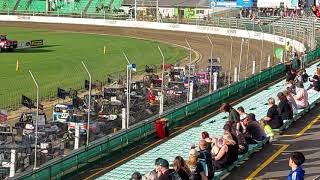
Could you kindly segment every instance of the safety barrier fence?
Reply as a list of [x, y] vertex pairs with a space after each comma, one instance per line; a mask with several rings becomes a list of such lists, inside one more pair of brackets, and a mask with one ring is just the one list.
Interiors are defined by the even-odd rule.
[[[118, 154], [126, 150], [133, 145], [135, 146], [155, 136], [155, 131], [154, 124], [157, 119], [155, 116], [146, 120], [140, 122], [132, 126], [127, 130], [122, 130], [112, 135], [107, 136], [91, 143], [86, 147], [82, 147], [67, 156], [52, 160], [41, 166], [36, 171], [28, 170], [16, 176], [15, 179], [24, 179], [28, 180], [35, 179], [61, 179], [96, 164], [97, 162], [114, 157], [114, 154]], [[217, 107], [222, 103], [232, 99], [241, 97], [246, 94], [255, 89], [282, 76], [285, 72], [285, 64], [278, 64], [244, 80], [218, 90], [211, 94], [203, 97], [198, 98], [187, 104], [183, 104], [167, 113], [162, 116], [169, 119], [168, 125], [171, 130], [179, 124], [181, 124], [194, 114], [208, 109], [212, 110], [212, 107]], [[304, 63], [308, 64], [320, 57], [320, 48], [309, 52], [304, 59]], [[297, 67], [296, 61], [294, 61], [294, 66]]]

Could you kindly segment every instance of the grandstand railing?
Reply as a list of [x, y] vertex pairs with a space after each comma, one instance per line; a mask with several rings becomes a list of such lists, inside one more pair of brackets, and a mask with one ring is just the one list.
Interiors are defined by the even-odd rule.
[[[69, 155], [52, 160], [41, 166], [36, 171], [29, 170], [18, 175], [14, 178], [27, 180], [36, 179], [59, 179], [80, 171], [80, 170], [96, 164], [98, 162], [112, 157], [116, 153], [125, 151], [129, 145], [140, 143], [144, 140], [155, 136], [155, 131], [154, 124], [155, 118], [150, 118], [134, 125], [127, 130], [123, 130], [90, 143], [90, 145], [74, 151]], [[198, 98], [188, 104], [184, 104], [164, 114], [163, 117], [169, 118], [169, 128], [171, 129], [182, 123], [185, 119], [194, 114], [206, 109], [211, 109], [218, 106], [222, 103], [234, 98], [238, 98], [258, 87], [270, 82], [276, 78], [278, 78], [285, 73], [285, 68], [284, 64], [280, 64], [267, 69], [242, 81], [234, 83], [215, 92], [209, 95]], [[305, 62], [310, 63], [320, 57], [320, 48], [317, 49], [306, 54]], [[297, 67], [297, 62], [293, 64]]]

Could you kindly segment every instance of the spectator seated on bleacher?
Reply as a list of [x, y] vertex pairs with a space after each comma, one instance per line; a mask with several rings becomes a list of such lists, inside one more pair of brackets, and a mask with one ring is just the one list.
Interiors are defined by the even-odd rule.
[[256, 122], [255, 116], [253, 113], [249, 113], [251, 114], [248, 114], [248, 118], [245, 119], [243, 124], [245, 125], [245, 133], [244, 135], [247, 143], [250, 144], [256, 144], [259, 142], [257, 141], [262, 141], [266, 138], [266, 134], [263, 128], [257, 120]]
[[207, 147], [210, 152], [211, 150], [212, 138], [210, 138], [209, 133], [206, 131], [205, 131], [201, 133], [201, 139], [206, 141], [207, 143]]
[[294, 81], [296, 77], [296, 73], [294, 69], [292, 67], [288, 72], [287, 70], [286, 77], [286, 82], [288, 82], [292, 80], [293, 81]]
[[303, 70], [299, 69], [301, 70], [298, 70], [295, 78], [295, 83], [301, 82], [305, 82], [303, 80], [303, 75], [302, 77], [303, 73]]
[[213, 158], [214, 162], [214, 166], [216, 169], [217, 170], [221, 170], [229, 166], [235, 162], [238, 158], [238, 148], [234, 139], [232, 138], [231, 134], [224, 134], [222, 138], [222, 143], [219, 143], [219, 142], [218, 138], [215, 138], [215, 144], [213, 148], [212, 149]]
[[238, 112], [240, 116], [240, 120], [242, 120], [246, 118], [247, 117], [247, 113], [245, 113], [245, 111], [243, 107], [241, 106], [237, 108], [237, 112]]
[[214, 176], [214, 169], [212, 161], [212, 156], [210, 150], [209, 150], [207, 142], [205, 140], [201, 139], [199, 142], [199, 159], [204, 168], [205, 172], [205, 175], [209, 178], [207, 179], [212, 179]]
[[297, 105], [292, 95], [288, 90], [285, 90], [283, 91], [284, 97], [285, 95], [288, 101], [291, 106], [293, 113], [294, 114], [298, 113], [297, 112], [297, 108], [298, 110]]
[[268, 138], [269, 142], [271, 142], [274, 138], [274, 134], [272, 129], [269, 125], [264, 122], [266, 121], [261, 120], [260, 123], [261, 127], [263, 127], [265, 133], [267, 138]]
[[299, 109], [303, 109], [308, 107], [308, 94], [307, 90], [304, 89], [304, 87], [303, 83], [298, 83], [296, 84], [297, 90], [295, 91], [297, 91], [296, 95], [292, 95], [297, 105], [298, 110]]
[[295, 94], [296, 94], [296, 86], [294, 81], [292, 80], [290, 80], [287, 84], [286, 91], [287, 89], [290, 93]]
[[138, 172], [134, 172], [131, 177], [132, 180], [142, 180], [142, 175]]
[[189, 177], [190, 171], [186, 164], [186, 163], [182, 157], [180, 156], [176, 156], [173, 162], [173, 167], [176, 173], [180, 176], [181, 180], [189, 180]]
[[277, 105], [275, 105], [275, 99], [271, 97], [271, 98], [268, 99], [268, 104], [269, 108], [267, 114], [267, 115], [264, 119], [266, 123], [266, 124], [270, 125], [271, 128], [274, 129], [280, 128], [283, 124], [283, 122], [279, 113]]
[[143, 177], [143, 180], [157, 180], [158, 179], [157, 174], [155, 171], [149, 171], [151, 172], [147, 172]]
[[200, 153], [195, 149], [191, 149], [189, 152], [189, 158], [187, 162], [186, 163], [190, 171], [190, 179], [197, 180], [208, 180], [208, 179], [205, 174], [204, 169], [202, 165], [199, 161], [199, 157], [198, 157]]
[[[308, 81], [308, 76], [309, 78], [308, 74], [307, 74], [305, 69], [301, 69], [302, 73], [302, 79], [304, 83]], [[318, 77], [319, 77], [319, 76], [318, 75]]]
[[294, 119], [293, 118], [293, 112], [292, 107], [286, 97], [282, 92], [279, 92], [277, 95], [277, 96], [279, 100], [278, 108], [281, 118], [283, 121], [288, 120]]
[[[155, 161], [155, 169], [154, 169], [148, 173], [147, 172], [148, 176], [153, 176], [154, 174], [157, 180], [158, 178], [158, 170], [160, 167], [159, 168], [159, 163], [162, 158], [157, 158]], [[147, 178], [147, 175], [146, 176]]]
[[246, 117], [247, 119], [247, 114], [242, 106], [241, 106], [237, 108], [237, 111], [240, 115], [240, 125], [241, 125], [239, 129], [240, 132], [243, 133], [244, 133], [244, 129], [242, 128], [244, 128], [243, 123], [243, 121]]
[[320, 80], [318, 76], [319, 75], [314, 75], [312, 79], [308, 80], [313, 83], [307, 88], [307, 91], [311, 89], [312, 90], [318, 92], [320, 91]]
[[168, 161], [164, 159], [161, 159], [158, 161], [157, 170], [156, 170], [158, 174], [158, 180], [171, 180], [172, 178], [172, 176], [178, 176], [176, 172], [172, 169], [169, 169], [169, 163]]
[[226, 134], [230, 133], [238, 146], [238, 153], [241, 154], [245, 154], [248, 150], [248, 145], [245, 139], [244, 133], [243, 135], [240, 131], [239, 131], [232, 127], [232, 125], [228, 122], [224, 125], [223, 130], [224, 128], [224, 134]]
[[220, 108], [221, 113], [222, 112], [226, 112], [229, 113], [228, 120], [229, 121], [234, 122], [236, 123], [231, 123], [234, 124], [237, 130], [241, 129], [240, 128], [240, 115], [234, 108], [233, 109], [229, 103], [223, 103]]

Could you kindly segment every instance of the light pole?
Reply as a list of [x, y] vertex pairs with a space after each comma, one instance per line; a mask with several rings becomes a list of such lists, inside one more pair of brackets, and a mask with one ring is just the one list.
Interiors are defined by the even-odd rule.
[[135, 17], [135, 21], [137, 21], [137, 0], [135, 0], [134, 4], [135, 2], [135, 11], [134, 9]]
[[259, 27], [262, 33], [262, 44], [261, 51], [260, 66], [260, 73], [262, 70], [262, 61], [263, 57], [264, 43], [264, 33], [262, 28], [260, 24], [259, 23]]
[[159, 21], [159, 0], [157, 0], [156, 4], [157, 2], [156, 7], [156, 18], [158, 23]]
[[275, 59], [275, 38], [276, 40], [275, 35], [275, 30], [273, 26], [272, 27], [273, 41], [272, 57], [272, 63], [270, 64], [273, 64]]
[[191, 69], [192, 54], [192, 49], [188, 41], [186, 40], [188, 39], [185, 40], [189, 48], [189, 65], [188, 69], [189, 73], [188, 78], [188, 89], [187, 93], [188, 91], [187, 98], [187, 103], [189, 103], [189, 99], [190, 95], [189, 96], [190, 90], [190, 83]]
[[240, 81], [241, 66], [242, 56], [243, 50], [243, 46], [244, 40], [242, 37], [241, 41], [240, 56], [238, 68], [238, 81]]
[[212, 68], [213, 54], [213, 44], [211, 39], [209, 35], [207, 36], [210, 43], [211, 44], [210, 57], [211, 61], [210, 59], [210, 65], [209, 74], [210, 72], [209, 76], [210, 80], [209, 81], [209, 92], [211, 95], [212, 89]]
[[92, 89], [91, 84], [92, 80], [91, 75], [86, 66], [84, 62], [82, 60], [82, 64], [86, 71], [89, 77], [89, 90], [88, 105], [87, 126], [87, 131], [86, 129], [87, 133], [86, 131], [87, 135], [86, 146], [90, 145], [89, 144], [89, 139], [90, 135], [89, 137], [90, 131], [90, 119], [91, 103], [91, 87]]
[[159, 51], [162, 57], [162, 68], [161, 79], [162, 77], [161, 86], [161, 91], [160, 104], [159, 113], [159, 117], [161, 116], [163, 112], [163, 108], [164, 94], [164, 88], [163, 90], [164, 84], [164, 61], [165, 59], [162, 51], [160, 47], [158, 46]]
[[247, 33], [248, 33], [248, 37], [249, 37], [247, 40], [248, 45], [247, 48], [247, 54], [246, 67], [246, 71], [245, 78], [247, 78], [248, 70], [249, 57], [250, 45], [250, 37], [251, 39], [249, 31], [246, 29]]
[[129, 127], [129, 123], [130, 111], [131, 95], [131, 73], [132, 71], [136, 71], [136, 66], [135, 64], [131, 64], [129, 61], [129, 60], [124, 52], [123, 53], [123, 54], [127, 62], [126, 70], [127, 72], [127, 105], [126, 120], [127, 130]]
[[231, 83], [231, 74], [232, 62], [233, 48], [233, 39], [230, 33], [229, 35], [230, 40], [231, 38], [231, 42], [230, 57], [229, 66], [229, 70], [228, 77], [229, 75], [228, 79], [229, 79], [228, 85], [232, 84]]
[[130, 99], [131, 91], [130, 93], [131, 85], [130, 80], [131, 78], [130, 73], [131, 75], [131, 71], [128, 66], [130, 63], [125, 53], [123, 51], [123, 54], [127, 62], [126, 69], [127, 81], [126, 85], [127, 83], [127, 97], [126, 112], [127, 110], [126, 115], [126, 129], [130, 128], [129, 127], [129, 123], [130, 111]]
[[37, 168], [37, 151], [38, 135], [38, 128], [39, 112], [39, 88], [38, 84], [31, 71], [30, 69], [29, 72], [29, 73], [33, 80], [37, 90], [36, 91], [37, 100], [36, 107], [37, 111], [36, 109], [36, 114], [35, 131], [35, 143], [34, 152], [35, 150], [34, 154], [35, 158], [34, 156], [34, 168], [32, 169], [36, 170]]

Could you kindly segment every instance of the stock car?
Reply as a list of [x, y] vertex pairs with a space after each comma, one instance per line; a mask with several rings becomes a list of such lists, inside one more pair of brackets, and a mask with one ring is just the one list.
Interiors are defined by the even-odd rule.
[[3, 50], [13, 51], [17, 48], [18, 44], [16, 40], [8, 40], [6, 35], [0, 35], [0, 52], [5, 51]]
[[66, 122], [67, 118], [73, 113], [73, 105], [69, 104], [57, 104], [54, 106], [53, 113], [53, 122], [59, 122], [63, 123]]

